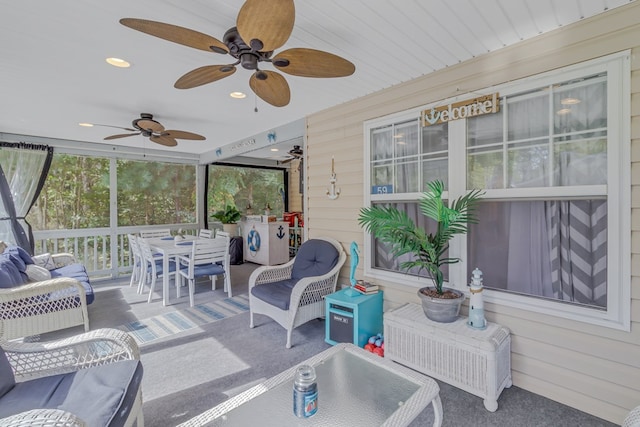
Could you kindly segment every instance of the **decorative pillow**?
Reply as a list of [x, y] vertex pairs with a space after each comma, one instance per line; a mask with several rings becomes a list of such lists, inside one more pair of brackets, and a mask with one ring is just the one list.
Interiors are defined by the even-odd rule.
[[23, 276], [16, 266], [7, 254], [0, 254], [0, 288], [10, 288], [16, 286], [21, 285], [25, 283], [27, 279], [26, 275]]
[[33, 257], [33, 260], [37, 266], [43, 267], [48, 270], [52, 270], [56, 268], [55, 264], [52, 257], [50, 253], [47, 253], [39, 255]]
[[24, 249], [21, 247], [13, 245], [9, 246], [8, 246], [5, 253], [7, 252], [21, 258], [21, 259], [26, 265], [31, 264], [33, 264], [32, 256]]
[[43, 267], [34, 264], [26, 265], [26, 273], [30, 281], [38, 282], [39, 281], [47, 280], [51, 278], [51, 274], [49, 270]]

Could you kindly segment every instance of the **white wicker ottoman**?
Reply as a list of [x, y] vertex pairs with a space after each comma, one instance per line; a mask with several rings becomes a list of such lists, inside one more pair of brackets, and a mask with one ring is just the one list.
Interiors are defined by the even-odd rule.
[[485, 408], [493, 413], [498, 407], [497, 400], [502, 390], [512, 385], [510, 362], [510, 333], [508, 329], [490, 322], [485, 330], [473, 329], [466, 324], [467, 318], [463, 317], [452, 323], [440, 323], [429, 320], [425, 315], [421, 306], [417, 304], [406, 304], [394, 310], [384, 313], [384, 353], [385, 357], [473, 394], [482, 397]]

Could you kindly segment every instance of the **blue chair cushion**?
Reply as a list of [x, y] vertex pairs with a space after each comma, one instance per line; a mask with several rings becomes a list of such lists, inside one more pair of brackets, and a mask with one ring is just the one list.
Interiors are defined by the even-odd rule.
[[88, 274], [84, 265], [77, 263], [73, 263], [68, 265], [60, 267], [50, 271], [52, 278], [67, 277], [75, 279], [81, 283], [85, 289], [86, 298], [87, 304], [91, 304], [94, 301], [95, 297], [92, 287], [90, 283]]
[[[163, 270], [163, 260], [161, 259], [156, 259], [155, 261], [156, 267], [156, 271], [157, 275], [160, 275], [164, 273]], [[170, 259], [169, 264], [169, 272], [173, 272], [176, 270], [176, 266], [174, 261]], [[152, 273], [152, 268], [148, 264], [147, 269], [148, 273]]]
[[292, 270], [291, 279], [298, 279], [311, 276], [320, 276], [329, 272], [337, 263], [339, 259], [339, 254], [335, 247], [330, 243], [324, 240], [316, 239], [311, 239], [301, 245], [296, 255]]
[[4, 351], [0, 347], [0, 398], [3, 396], [13, 388], [15, 384], [15, 380], [14, 376], [13, 371]]
[[61, 409], [72, 413], [84, 420], [90, 426], [122, 427], [133, 406], [136, 394], [141, 384], [143, 373], [142, 364], [136, 360], [125, 360], [94, 367], [67, 374], [45, 377], [18, 383], [0, 399], [0, 419], [32, 409]]
[[21, 285], [27, 282], [26, 274], [20, 272], [19, 268], [15, 265], [13, 257], [8, 254], [2, 253], [4, 254], [0, 254], [0, 288], [9, 288]]
[[194, 277], [211, 276], [220, 275], [225, 273], [223, 266], [216, 263], [208, 263], [210, 264], [194, 265]]
[[253, 296], [262, 300], [285, 311], [289, 309], [290, 298], [293, 288], [298, 281], [298, 279], [288, 279], [284, 280], [255, 286], [250, 290]]

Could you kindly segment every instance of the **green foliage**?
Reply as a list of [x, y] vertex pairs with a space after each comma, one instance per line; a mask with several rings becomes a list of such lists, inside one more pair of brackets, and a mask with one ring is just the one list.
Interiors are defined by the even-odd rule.
[[400, 256], [407, 254], [413, 254], [413, 259], [401, 263], [400, 267], [404, 269], [418, 268], [426, 270], [432, 279], [438, 294], [442, 294], [444, 277], [441, 267], [446, 264], [451, 264], [459, 262], [460, 258], [450, 258], [445, 256], [449, 246], [449, 241], [457, 234], [465, 234], [468, 230], [468, 224], [477, 222], [475, 215], [475, 207], [483, 193], [478, 190], [474, 190], [450, 203], [450, 207], [446, 206], [442, 198], [444, 190], [444, 185], [442, 181], [437, 180], [427, 183], [429, 190], [423, 194], [419, 202], [421, 213], [437, 222], [437, 228], [435, 233], [428, 233], [423, 229], [417, 226], [406, 213], [391, 206], [375, 206], [361, 209], [358, 221], [361, 227], [386, 244], [390, 245], [390, 250], [393, 255]]
[[[36, 230], [96, 228], [110, 226], [110, 160], [105, 158], [59, 154], [54, 154], [52, 165], [40, 197], [30, 212], [27, 219]], [[118, 226], [170, 224], [196, 222], [195, 166], [170, 163], [117, 160], [117, 180]]]
[[240, 220], [241, 214], [236, 207], [231, 205], [226, 205], [225, 209], [215, 212], [212, 216], [220, 221], [224, 224], [233, 224]]
[[281, 216], [285, 209], [283, 197], [281, 192], [284, 188], [284, 173], [280, 170], [220, 165], [209, 165], [207, 212], [216, 212], [224, 209], [229, 205], [235, 206], [243, 212], [248, 205], [252, 206], [254, 214], [262, 214], [265, 207], [269, 203], [273, 215]]
[[168, 163], [118, 160], [118, 226], [139, 225], [153, 225], [196, 222], [196, 168], [192, 165], [173, 164]]

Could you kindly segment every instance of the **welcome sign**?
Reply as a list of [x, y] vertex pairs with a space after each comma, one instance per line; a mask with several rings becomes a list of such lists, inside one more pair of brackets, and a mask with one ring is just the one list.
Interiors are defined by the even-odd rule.
[[421, 115], [423, 127], [447, 122], [453, 120], [478, 116], [486, 114], [490, 114], [499, 112], [499, 93], [496, 93], [435, 108], [423, 110]]

